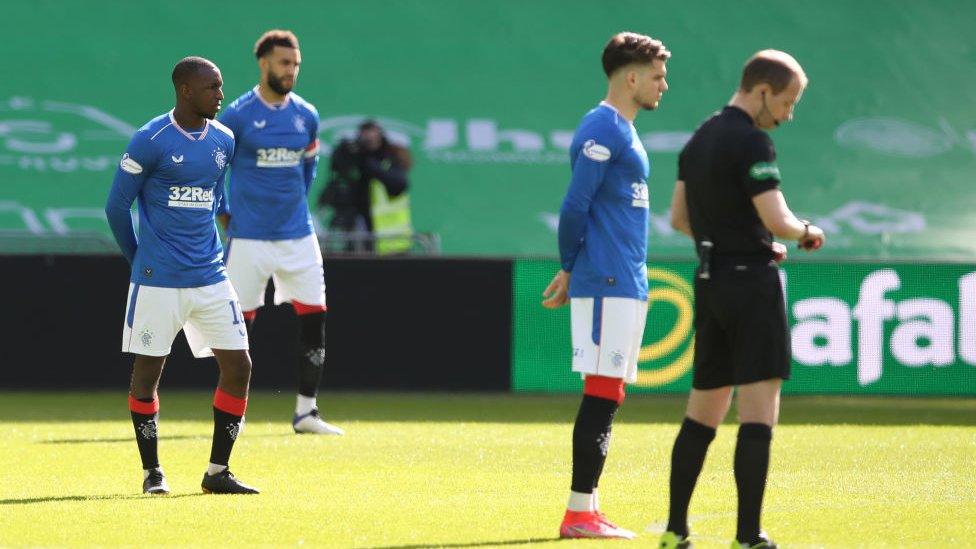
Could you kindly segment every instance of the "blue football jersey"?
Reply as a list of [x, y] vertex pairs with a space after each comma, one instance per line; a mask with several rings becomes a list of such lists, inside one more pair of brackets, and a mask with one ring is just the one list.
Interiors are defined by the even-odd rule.
[[307, 201], [308, 190], [315, 176], [318, 156], [318, 135], [319, 117], [316, 108], [294, 93], [289, 93], [281, 105], [273, 105], [265, 102], [256, 87], [231, 103], [220, 116], [220, 120], [233, 131], [238, 144], [230, 172], [227, 210], [231, 217], [228, 233], [229, 237], [265, 240], [296, 239], [312, 234], [313, 228]]
[[[223, 197], [222, 182], [235, 148], [233, 133], [221, 123], [207, 120], [202, 130], [190, 131], [179, 126], [171, 111], [153, 119], [137, 131], [131, 140], [117, 170], [106, 206], [107, 219], [123, 253], [132, 266], [131, 282], [149, 286], [184, 288], [206, 286], [226, 279], [222, 257], [223, 252], [215, 224], [215, 212]], [[130, 210], [134, 201], [138, 201], [138, 240], [134, 232]]]
[[570, 297], [622, 297], [647, 300], [646, 260], [649, 213], [648, 181], [650, 172], [649, 159], [633, 124], [607, 103], [602, 103], [585, 115], [575, 133], [570, 149], [572, 176], [560, 213], [558, 236], [562, 269], [571, 273], [569, 293]]

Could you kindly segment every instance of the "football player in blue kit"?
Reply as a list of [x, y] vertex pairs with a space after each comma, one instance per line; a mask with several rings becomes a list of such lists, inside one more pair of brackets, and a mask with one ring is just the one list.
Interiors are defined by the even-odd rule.
[[228, 275], [239, 295], [245, 320], [250, 328], [263, 301], [269, 277], [275, 281], [275, 304], [290, 302], [300, 321], [299, 379], [293, 428], [296, 433], [343, 435], [343, 430], [324, 421], [319, 415], [317, 396], [325, 361], [324, 334], [326, 303], [322, 256], [307, 203], [308, 191], [315, 176], [318, 159], [318, 113], [314, 106], [292, 91], [298, 76], [301, 58], [297, 37], [290, 31], [270, 30], [259, 38], [254, 49], [260, 71], [260, 83], [231, 103], [219, 119], [236, 134], [237, 145], [230, 172], [227, 207], [220, 213], [230, 239], [226, 258]]
[[550, 308], [571, 304], [572, 368], [584, 377], [584, 393], [573, 431], [572, 488], [559, 535], [565, 538], [633, 538], [636, 534], [611, 523], [599, 509], [597, 488], [607, 455], [614, 416], [625, 395], [624, 385], [637, 380], [637, 362], [646, 320], [648, 292], [646, 258], [649, 217], [648, 182], [651, 164], [633, 123], [639, 111], [656, 109], [667, 86], [665, 64], [671, 54], [660, 41], [644, 35], [623, 32], [612, 37], [603, 51], [602, 65], [609, 82], [606, 99], [584, 116], [577, 129], [570, 148], [572, 176], [560, 213], [558, 232], [561, 268], [545, 291], [543, 305]]
[[[143, 493], [164, 494], [170, 492], [157, 455], [159, 399], [157, 393], [161, 373], [175, 336], [182, 329], [195, 357], [215, 356], [220, 371], [213, 402], [214, 426], [210, 463], [202, 482], [203, 492], [251, 494], [259, 491], [238, 481], [228, 468], [230, 453], [244, 423], [251, 367], [247, 337], [237, 296], [226, 275], [214, 215], [223, 197], [221, 182], [235, 147], [233, 132], [214, 119], [223, 98], [221, 72], [211, 61], [198, 57], [186, 57], [171, 72], [176, 94], [176, 108], [149, 121], [135, 133], [122, 157], [108, 197], [106, 215], [117, 242], [132, 268], [123, 330], [122, 351], [135, 354], [129, 396], [129, 406], [143, 468]], [[135, 233], [130, 209], [138, 201], [138, 239]]]

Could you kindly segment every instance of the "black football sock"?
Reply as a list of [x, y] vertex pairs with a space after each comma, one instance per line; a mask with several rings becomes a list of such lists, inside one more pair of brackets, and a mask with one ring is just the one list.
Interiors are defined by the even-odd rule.
[[571, 490], [580, 493], [591, 493], [598, 484], [606, 459], [610, 441], [613, 419], [619, 406], [616, 401], [584, 394], [577, 416], [573, 432], [573, 457]]
[[299, 315], [301, 327], [299, 366], [299, 395], [315, 398], [321, 381], [324, 366], [325, 356], [324, 342], [325, 338], [325, 311]]
[[769, 462], [772, 427], [759, 423], [745, 423], [740, 425], [734, 457], [734, 472], [738, 495], [738, 515], [736, 539], [741, 542], [753, 544], [758, 542], [760, 531], [760, 519], [763, 497], [766, 484]]
[[227, 466], [235, 442], [243, 426], [243, 416], [246, 409], [246, 399], [241, 399], [228, 394], [220, 389], [216, 390], [214, 401], [214, 428], [210, 463]]
[[682, 424], [674, 444], [671, 457], [669, 518], [667, 529], [682, 536], [688, 536], [689, 532], [687, 517], [690, 500], [703, 465], [708, 448], [715, 436], [717, 430], [686, 417]]
[[147, 470], [159, 467], [158, 452], [158, 399], [152, 398], [135, 399], [130, 395], [129, 400], [130, 413], [135, 431], [135, 436], [143, 468]]

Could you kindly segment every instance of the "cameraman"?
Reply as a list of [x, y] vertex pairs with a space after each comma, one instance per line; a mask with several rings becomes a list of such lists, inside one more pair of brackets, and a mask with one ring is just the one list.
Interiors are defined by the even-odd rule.
[[[345, 251], [375, 251], [386, 253], [409, 250], [409, 237], [411, 233], [409, 204], [406, 193], [408, 186], [407, 173], [412, 164], [409, 150], [390, 141], [376, 120], [367, 120], [359, 125], [355, 139], [343, 139], [333, 151], [330, 164], [330, 177], [318, 200], [319, 207], [329, 206], [335, 211], [328, 228], [348, 235], [368, 235], [362, 242], [351, 239], [346, 242]], [[400, 237], [387, 241], [389, 236]]]

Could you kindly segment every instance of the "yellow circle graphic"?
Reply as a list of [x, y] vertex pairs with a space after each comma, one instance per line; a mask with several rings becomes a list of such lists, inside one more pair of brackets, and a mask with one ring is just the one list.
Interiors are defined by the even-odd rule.
[[693, 289], [685, 279], [670, 271], [657, 268], [648, 268], [648, 280], [662, 283], [667, 286], [651, 289], [648, 294], [648, 309], [656, 302], [664, 302], [673, 305], [677, 309], [678, 317], [674, 325], [666, 335], [658, 341], [641, 347], [638, 357], [638, 362], [645, 362], [659, 359], [671, 353], [687, 341], [687, 347], [674, 361], [662, 367], [651, 370], [639, 370], [636, 383], [637, 386], [651, 387], [663, 385], [678, 379], [690, 369], [693, 363], [694, 349], [694, 337], [691, 333], [693, 325]]

